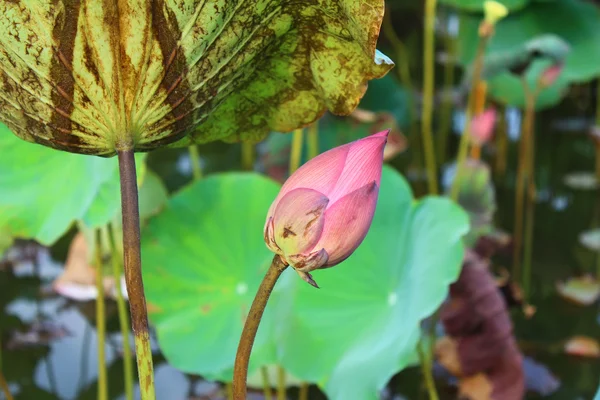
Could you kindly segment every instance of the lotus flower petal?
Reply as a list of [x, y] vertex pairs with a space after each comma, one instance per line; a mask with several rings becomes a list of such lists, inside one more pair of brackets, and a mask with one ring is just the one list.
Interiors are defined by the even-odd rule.
[[309, 272], [319, 268], [326, 264], [328, 262], [329, 256], [325, 249], [322, 248], [319, 250], [306, 255], [302, 254], [291, 255], [286, 258], [294, 268], [298, 271], [305, 272]]
[[496, 118], [496, 110], [493, 108], [489, 108], [483, 112], [473, 118], [471, 124], [471, 133], [473, 138], [477, 143], [482, 144], [486, 143], [491, 139], [493, 135]]
[[275, 209], [280, 201], [286, 194], [295, 189], [305, 187], [313, 189], [324, 194], [331, 192], [337, 183], [339, 178], [343, 171], [351, 144], [347, 144], [332, 149], [317, 156], [303, 165], [290, 176], [284, 184], [280, 192], [270, 208], [267, 216], [272, 216]]
[[273, 229], [275, 241], [278, 247], [282, 250], [285, 255], [303, 253], [311, 250], [319, 239], [321, 235], [323, 227], [323, 216], [326, 207], [329, 202], [328, 198], [324, 195], [316, 190], [304, 188], [297, 188], [287, 193], [280, 201], [273, 215]]
[[314, 248], [324, 248], [328, 251], [329, 258], [326, 265], [331, 266], [339, 263], [349, 257], [356, 248], [361, 244], [367, 233], [372, 221], [376, 206], [379, 189], [379, 185], [374, 181], [367, 184], [342, 198], [326, 210], [324, 217], [325, 223], [321, 238]]
[[362, 187], [367, 183], [374, 182], [379, 187], [382, 167], [383, 151], [386, 143], [389, 130], [372, 135], [360, 140], [350, 143], [350, 147], [345, 162], [345, 166], [333, 191], [324, 193], [329, 197], [330, 204], [334, 204], [340, 198]]

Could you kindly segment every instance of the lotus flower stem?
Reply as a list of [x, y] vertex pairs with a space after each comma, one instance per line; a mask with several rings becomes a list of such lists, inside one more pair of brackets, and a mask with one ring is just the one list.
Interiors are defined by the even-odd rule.
[[113, 276], [115, 280], [116, 296], [120, 329], [123, 342], [124, 387], [125, 389], [125, 398], [128, 400], [133, 400], [133, 389], [134, 373], [132, 359], [131, 348], [129, 336], [130, 332], [130, 328], [129, 319], [126, 307], [126, 303], [123, 295], [120, 276], [122, 272], [121, 261], [117, 250], [113, 225], [109, 223], [108, 230], [108, 236], [110, 251], [111, 251]]
[[233, 387], [233, 396], [234, 400], [245, 400], [247, 391], [247, 380], [248, 366], [254, 340], [265, 308], [271, 293], [278, 279], [282, 273], [288, 266], [284, 263], [279, 255], [275, 255], [269, 268], [256, 294], [245, 322], [237, 352], [234, 366]]
[[[432, 352], [428, 352], [426, 353], [423, 349], [423, 342], [424, 341], [420, 340], [417, 346], [421, 367], [422, 372], [429, 397], [429, 400], [440, 400], [436, 390], [435, 383], [432, 373], [433, 366], [432, 363]], [[429, 349], [432, 346], [428, 346]]]
[[303, 129], [296, 129], [293, 133], [291, 151], [290, 155], [289, 168], [289, 173], [290, 175], [296, 171], [300, 167], [301, 163], [304, 133], [303, 134]]
[[101, 229], [95, 230], [95, 259], [96, 269], [96, 287], [97, 291], [96, 304], [96, 321], [97, 343], [98, 384], [97, 389], [97, 400], [108, 400], [108, 385], [105, 353], [106, 337], [105, 304], [103, 274], [102, 252]]
[[233, 390], [232, 385], [230, 382], [226, 382], [228, 383], [225, 383], [225, 388], [226, 396], [227, 400], [232, 400], [234, 399], [233, 394]]
[[309, 390], [309, 385], [307, 382], [303, 382], [300, 386], [299, 395], [298, 399], [301, 400], [308, 400]]
[[[529, 88], [527, 83], [524, 78], [522, 79], [526, 102], [522, 133], [522, 139], [525, 143], [525, 153], [522, 159], [520, 158], [519, 163], [525, 162], [523, 181], [516, 183], [524, 187], [527, 183], [525, 219], [525, 232], [523, 266], [524, 268], [522, 279], [523, 290], [526, 300], [530, 292], [531, 271], [532, 265], [533, 237], [536, 190], [535, 183], [535, 138], [534, 133], [535, 105], [538, 89], [532, 92]], [[520, 250], [520, 246], [515, 235], [515, 251]], [[522, 218], [522, 214], [517, 214], [515, 217]], [[519, 201], [523, 202], [523, 196]]]
[[444, 42], [448, 59], [444, 66], [444, 79], [443, 83], [444, 91], [444, 96], [440, 113], [440, 125], [439, 134], [438, 157], [439, 163], [442, 164], [446, 161], [448, 137], [450, 132], [452, 115], [452, 110], [453, 102], [451, 92], [455, 77], [455, 69], [454, 60], [456, 56], [456, 41], [447, 30], [444, 41]]
[[308, 154], [308, 159], [311, 159], [315, 157], [319, 154], [319, 140], [318, 136], [319, 132], [318, 119], [309, 127], [307, 136]]
[[489, 36], [480, 36], [475, 58], [471, 86], [471, 90], [468, 99], [467, 107], [465, 111], [465, 120], [462, 134], [460, 142], [455, 175], [454, 179], [452, 183], [450, 196], [455, 202], [458, 198], [458, 193], [468, 153], [470, 134], [470, 126], [472, 118], [472, 112], [474, 105], [477, 87], [480, 79], [483, 68], [484, 55]]
[[189, 147], [188, 145], [188, 150], [191, 162], [193, 179], [196, 180], [201, 179], [202, 175], [202, 172], [200, 158], [198, 150], [196, 145], [190, 145]]
[[146, 303], [144, 292], [142, 276], [140, 232], [140, 225], [137, 182], [134, 155], [133, 150], [122, 150], [118, 152], [121, 187], [121, 193], [123, 229], [124, 270], [129, 300], [132, 323], [132, 329], [134, 334], [139, 381], [142, 400], [155, 400], [155, 392], [153, 366]]
[[277, 370], [277, 376], [278, 380], [277, 385], [277, 400], [286, 400], [286, 386], [285, 371], [281, 365], [278, 365]]
[[423, 80], [423, 100], [421, 129], [423, 143], [423, 147], [425, 154], [425, 161], [427, 173], [428, 189], [429, 194], [434, 195], [438, 193], [438, 187], [436, 161], [432, 133], [433, 102], [434, 92], [434, 65], [435, 61], [434, 56], [435, 32], [436, 0], [426, 0], [425, 5], [424, 44], [423, 69], [424, 73]]
[[261, 373], [263, 385], [263, 393], [265, 400], [272, 400], [273, 395], [272, 393], [270, 381], [267, 367], [263, 366], [261, 368]]
[[249, 142], [242, 142], [241, 146], [242, 154], [242, 169], [246, 171], [251, 171], [254, 167], [254, 144]]
[[14, 400], [10, 392], [10, 389], [6, 380], [3, 373], [2, 358], [2, 334], [0, 331], [0, 388], [6, 399], [7, 400]]
[[[472, 112], [474, 116], [477, 116], [483, 112], [484, 112], [487, 92], [487, 83], [481, 79], [477, 84], [475, 88], [475, 94], [473, 108]], [[479, 160], [481, 156], [481, 147], [478, 142], [474, 142], [471, 147], [471, 158], [475, 160]]]

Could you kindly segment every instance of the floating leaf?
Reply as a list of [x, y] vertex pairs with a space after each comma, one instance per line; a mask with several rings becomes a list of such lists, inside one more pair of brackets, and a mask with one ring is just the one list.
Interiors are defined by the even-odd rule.
[[[206, 177], [183, 189], [170, 199], [165, 209], [148, 223], [143, 231], [142, 248], [144, 267], [144, 280], [151, 322], [155, 325], [161, 348], [171, 365], [183, 371], [221, 380], [231, 380], [234, 359], [244, 320], [261, 280], [272, 259], [272, 254], [265, 246], [262, 234], [267, 210], [280, 189], [278, 184], [257, 174], [228, 173]], [[274, 318], [278, 306], [285, 306], [287, 302], [277, 300], [277, 292], [286, 292], [286, 276], [298, 279], [292, 271], [292, 276], [285, 274], [278, 283], [261, 324], [252, 354], [253, 366], [275, 363], [275, 355], [273, 345], [277, 329]]]
[[293, 308], [286, 318], [287, 331], [283, 337], [281, 361], [285, 368], [299, 378], [322, 385], [330, 399], [376, 399], [378, 391], [384, 387], [390, 377], [412, 361], [420, 334], [420, 321], [430, 315], [444, 299], [448, 285], [458, 276], [463, 250], [461, 238], [468, 230], [468, 218], [461, 209], [447, 199], [431, 197], [415, 203], [407, 182], [394, 170], [385, 167], [382, 175], [380, 196], [375, 216], [369, 233], [362, 244], [351, 257], [337, 268], [315, 272], [314, 276], [322, 289], [316, 290], [308, 285], [296, 285], [296, 292], [287, 291], [286, 296], [294, 296]]
[[[600, 73], [600, 48], [596, 45], [600, 41], [599, 18], [597, 6], [583, 0], [564, 0], [551, 2], [532, 2], [520, 11], [512, 13], [497, 24], [496, 31], [487, 48], [486, 57], [491, 57], [495, 54], [500, 54], [522, 48], [524, 44], [540, 35], [549, 34], [557, 35], [569, 44], [571, 51], [567, 57], [562, 74], [554, 84], [540, 93], [536, 106], [542, 108], [552, 106], [559, 101], [570, 83], [584, 82], [594, 78]], [[524, 106], [523, 90], [519, 78], [505, 72], [490, 80], [488, 89], [492, 97], [509, 105]], [[478, 27], [481, 19], [481, 15], [462, 15], [459, 39], [460, 58], [463, 65], [470, 65], [475, 55], [478, 38]], [[534, 86], [540, 74], [553, 61], [534, 61], [527, 76], [530, 86]]]
[[[46, 245], [51, 245], [77, 220], [85, 219], [92, 226], [102, 226], [117, 215], [120, 209], [119, 174], [116, 159], [106, 159], [98, 157], [87, 157], [80, 155], [54, 151], [45, 147], [22, 141], [10, 133], [6, 127], [0, 124], [0, 207], [0, 232], [5, 232], [13, 238], [32, 238]], [[138, 173], [144, 170], [142, 161], [145, 155], [139, 155], [138, 160]]]
[[21, 138], [72, 152], [112, 156], [119, 149], [147, 150], [175, 142], [190, 133], [194, 141], [261, 139], [270, 130], [288, 131], [315, 120], [327, 108], [338, 114], [348, 114], [356, 107], [368, 80], [383, 76], [391, 67], [391, 61], [376, 51], [375, 47], [384, 10], [384, 0], [342, 0], [311, 2], [284, 0], [193, 2], [182, 0], [127, 0], [90, 5], [87, 1], [39, 0], [32, 2], [1, 2], [0, 16], [0, 118]]
[[580, 305], [590, 305], [596, 302], [600, 296], [600, 282], [589, 275], [576, 278], [570, 278], [565, 282], [557, 282], [556, 287], [559, 295], [564, 298]]
[[600, 251], [600, 229], [593, 229], [586, 231], [582, 232], [579, 236], [579, 242], [584, 246], [590, 250], [596, 251]]
[[584, 336], [574, 336], [565, 343], [564, 349], [567, 354], [576, 356], [594, 358], [600, 358], [600, 345], [596, 339], [590, 337]]

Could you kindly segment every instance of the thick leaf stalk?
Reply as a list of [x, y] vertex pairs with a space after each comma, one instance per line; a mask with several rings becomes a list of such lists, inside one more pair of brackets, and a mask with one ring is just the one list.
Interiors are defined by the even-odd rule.
[[234, 366], [233, 391], [234, 400], [245, 400], [247, 392], [247, 377], [249, 361], [253, 345], [260, 322], [269, 298], [274, 287], [278, 279], [282, 273], [288, 266], [281, 259], [279, 255], [275, 255], [271, 264], [260, 286], [252, 304], [249, 313], [245, 322], [237, 352]]
[[433, 107], [434, 87], [434, 62], [435, 30], [436, 0], [427, 0], [425, 4], [424, 52], [423, 67], [424, 71], [423, 90], [422, 125], [422, 137], [425, 156], [425, 161], [427, 173], [428, 189], [429, 194], [434, 195], [438, 193], [438, 186], [436, 160], [433, 141], [432, 130]]
[[139, 381], [142, 400], [155, 400], [154, 375], [146, 304], [142, 276], [140, 237], [140, 225], [137, 180], [136, 174], [134, 154], [133, 150], [119, 150], [118, 155], [121, 187], [124, 263], [124, 270], [129, 299], [132, 327], [134, 335]]

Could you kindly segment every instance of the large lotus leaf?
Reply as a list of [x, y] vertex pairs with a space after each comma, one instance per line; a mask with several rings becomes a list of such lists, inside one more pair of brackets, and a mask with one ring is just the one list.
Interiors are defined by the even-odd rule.
[[[495, 34], [488, 45], [486, 59], [510, 56], [512, 52], [523, 50], [524, 44], [541, 35], [554, 34], [566, 41], [571, 46], [571, 52], [567, 55], [563, 72], [554, 84], [540, 93], [536, 108], [544, 108], [556, 104], [561, 98], [570, 83], [585, 82], [600, 74], [600, 48], [597, 44], [600, 40], [600, 30], [597, 29], [600, 23], [600, 16], [597, 6], [581, 0], [564, 0], [556, 2], [533, 2], [521, 11], [513, 13], [498, 23]], [[519, 78], [505, 71], [489, 80], [489, 92], [494, 98], [507, 104], [518, 106], [524, 106], [523, 89]], [[462, 15], [459, 39], [460, 58], [463, 65], [470, 65], [475, 55], [478, 38], [477, 31], [482, 15]], [[550, 65], [551, 61], [542, 59], [533, 62], [526, 75], [530, 86], [533, 87], [544, 68]]]
[[[231, 380], [234, 359], [244, 320], [256, 292], [273, 256], [264, 243], [262, 232], [266, 214], [280, 187], [277, 183], [257, 174], [226, 173], [207, 177], [185, 188], [170, 199], [165, 209], [157, 216], [151, 219], [142, 234], [144, 271], [144, 279], [151, 322], [155, 325], [161, 349], [172, 365], [186, 372], [203, 375], [214, 379]], [[287, 272], [277, 286], [260, 327], [252, 355], [252, 366], [275, 363], [274, 336], [276, 332], [275, 317], [279, 306], [288, 309], [285, 299], [278, 299], [278, 293], [286, 290], [286, 282], [298, 276]], [[284, 323], [285, 319], [280, 319], [279, 324]]]
[[0, 119], [23, 139], [78, 153], [109, 155], [124, 149], [147, 150], [174, 142], [190, 134], [194, 141], [260, 139], [270, 130], [287, 131], [313, 121], [328, 107], [334, 113], [347, 114], [356, 107], [368, 80], [385, 74], [393, 65], [386, 57], [376, 53], [375, 47], [384, 10], [384, 0], [318, 0], [309, 2], [288, 0], [218, 0], [214, 1], [164, 0], [130, 0], [110, 1], [81, 0], [0, 1]]
[[379, 201], [373, 223], [365, 240], [353, 255], [343, 263], [329, 270], [319, 271], [312, 274], [322, 289], [316, 290], [308, 285], [298, 285], [295, 293], [288, 291], [287, 295], [296, 296], [287, 323], [288, 327], [281, 352], [283, 366], [298, 378], [322, 384], [330, 399], [378, 399], [378, 391], [383, 388], [391, 376], [411, 362], [420, 334], [420, 321], [428, 316], [440, 305], [447, 293], [448, 285], [458, 277], [463, 254], [462, 236], [469, 230], [468, 216], [449, 199], [432, 197], [416, 202], [413, 197], [408, 184], [396, 171], [386, 167], [383, 171]]
[[[43, 146], [26, 142], [11, 134], [6, 126], [0, 124], [0, 231], [3, 237], [18, 238], [32, 238], [46, 245], [51, 245], [77, 220], [82, 220], [92, 227], [104, 225], [118, 214], [120, 207], [119, 174], [117, 160], [58, 152]], [[139, 178], [141, 182], [145, 163], [141, 162], [145, 155], [139, 155], [137, 160]]]

